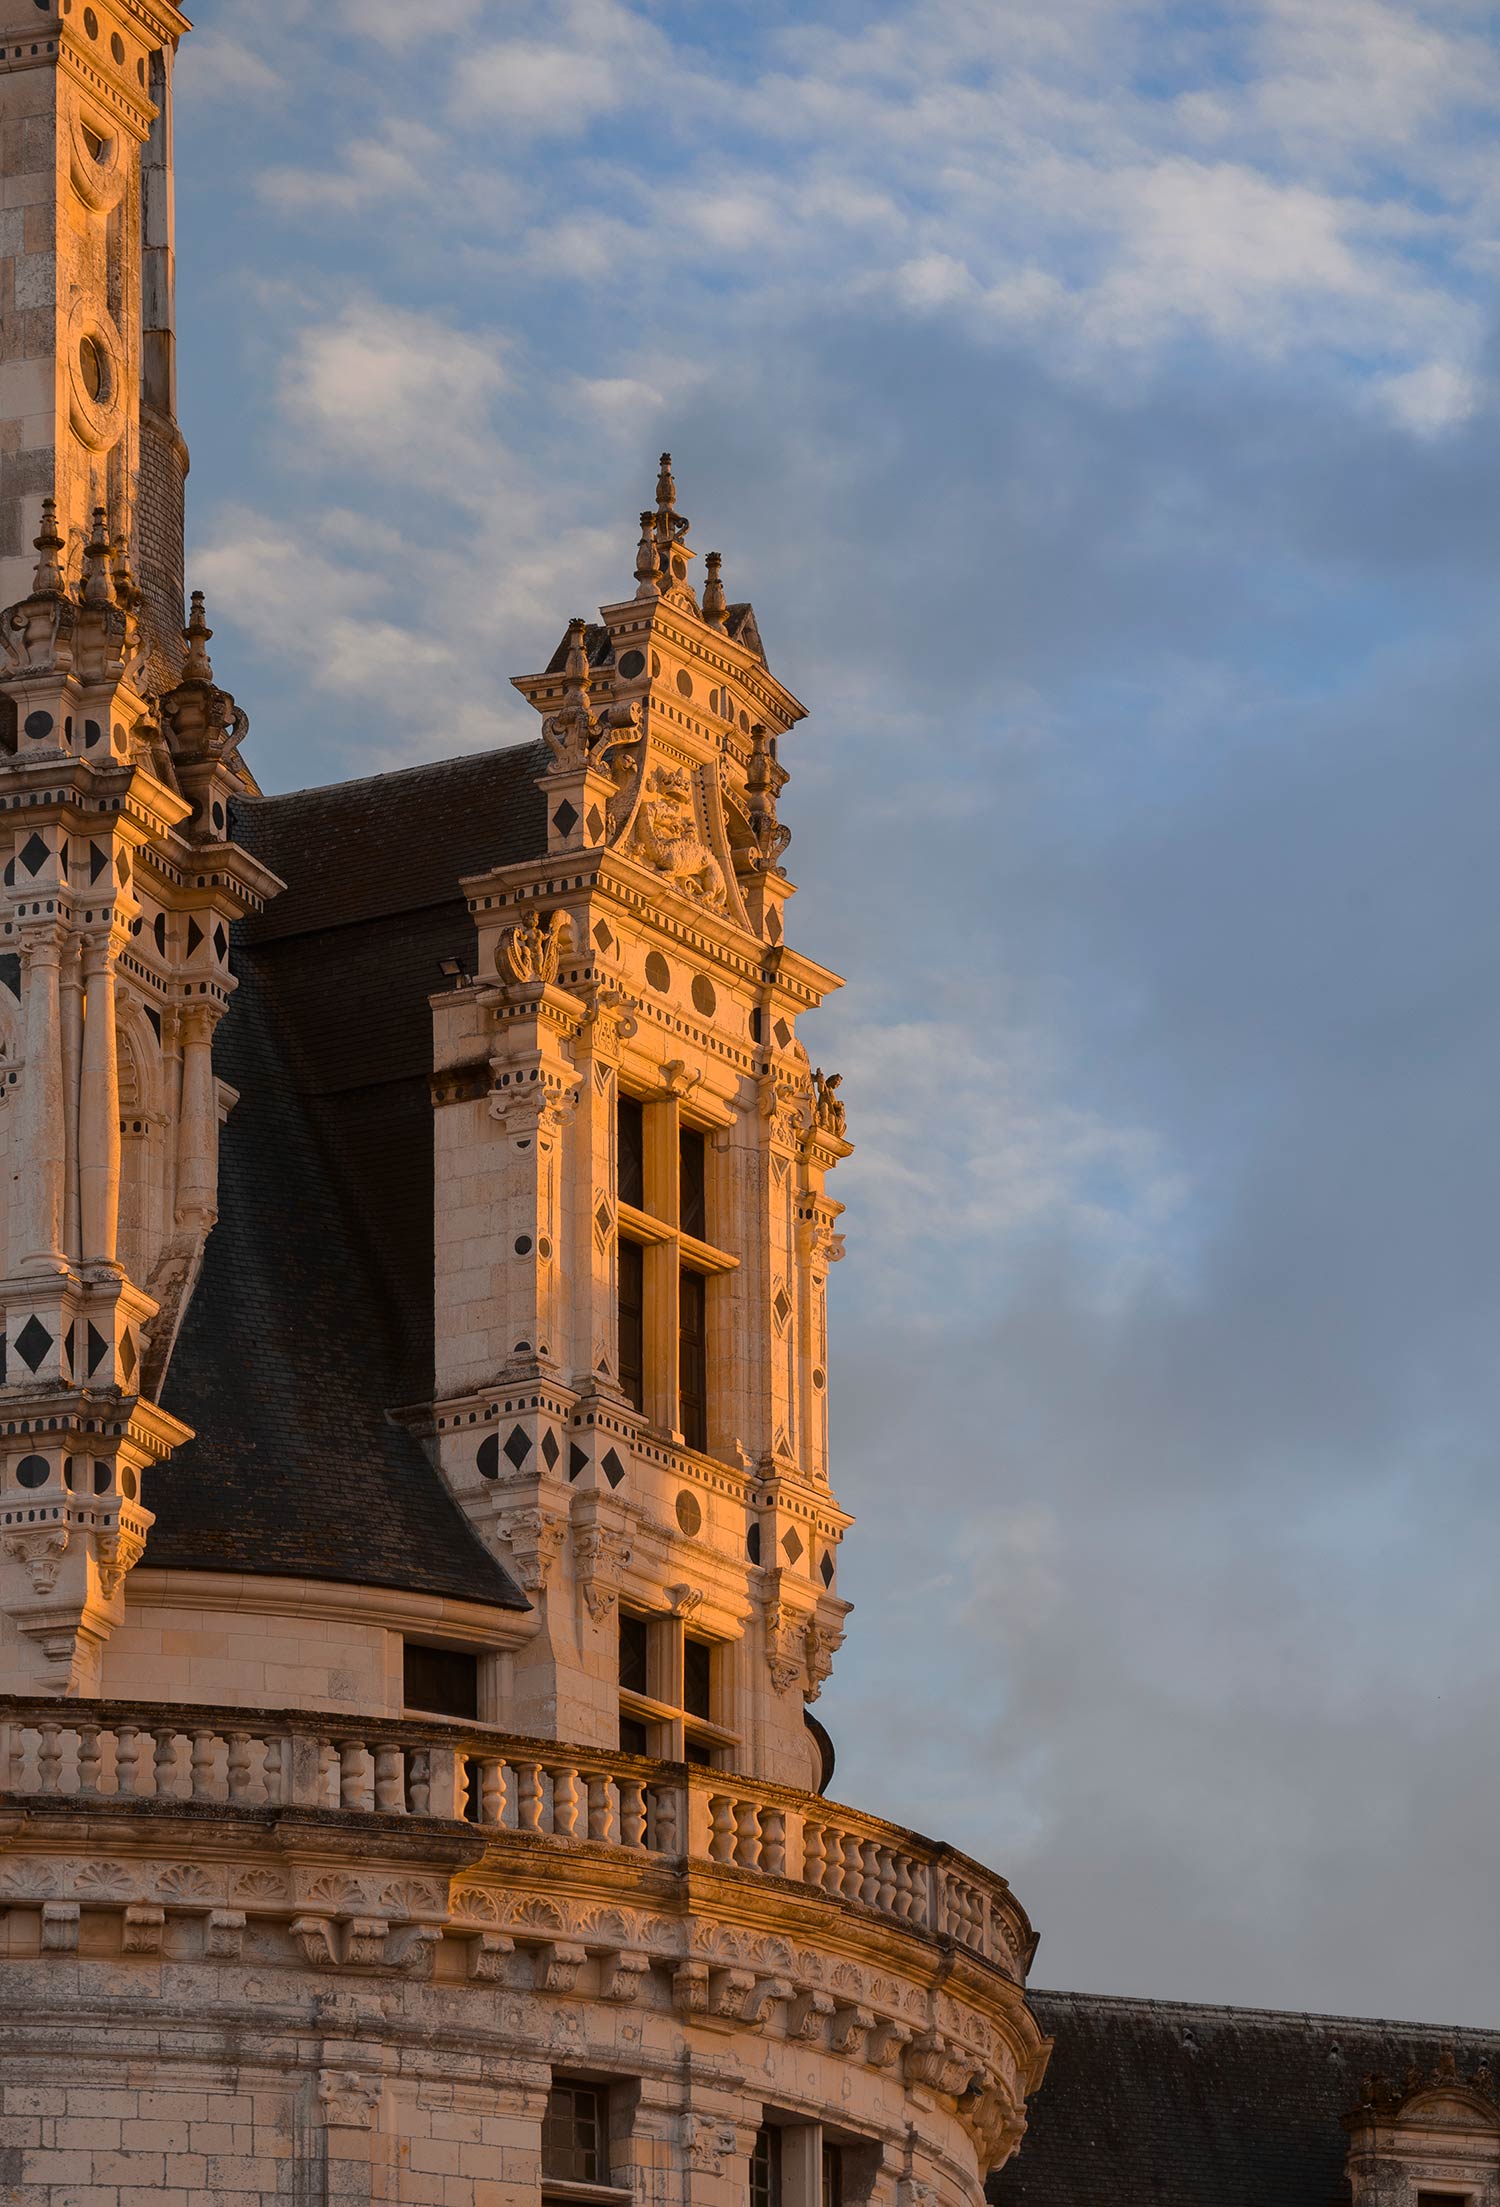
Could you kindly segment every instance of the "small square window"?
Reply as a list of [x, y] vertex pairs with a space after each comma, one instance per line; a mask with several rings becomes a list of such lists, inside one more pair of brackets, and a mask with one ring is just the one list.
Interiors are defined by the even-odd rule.
[[557, 2082], [550, 2091], [542, 2128], [542, 2176], [563, 2182], [597, 2184], [609, 2181], [604, 2171], [604, 2092], [597, 2086]]
[[476, 1721], [478, 1717], [478, 1657], [471, 1652], [404, 1642], [403, 1698], [406, 1707], [459, 1720]]

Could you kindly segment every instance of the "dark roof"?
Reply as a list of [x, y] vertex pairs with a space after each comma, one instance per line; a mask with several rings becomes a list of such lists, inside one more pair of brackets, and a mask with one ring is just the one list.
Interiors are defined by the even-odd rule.
[[435, 1593], [523, 1609], [526, 1599], [474, 1533], [419, 1444], [387, 1414], [433, 1396], [433, 1156], [430, 995], [440, 984], [439, 959], [472, 957], [473, 926], [457, 882], [465, 875], [546, 850], [539, 746], [529, 745], [281, 797], [242, 800], [234, 807], [233, 834], [289, 885], [262, 915], [235, 928], [232, 961], [239, 987], [215, 1041], [215, 1071], [240, 1092], [221, 1143], [220, 1212], [161, 1397], [197, 1434], [151, 1477], [153, 1566], [293, 1575]]
[[1348, 2207], [1342, 2116], [1359, 2104], [1363, 2079], [1373, 2071], [1399, 2080], [1413, 2063], [1428, 2068], [1438, 2052], [1451, 2048], [1465, 2071], [1500, 2050], [1500, 2034], [1418, 2024], [1035, 1991], [1028, 2002], [1055, 2045], [1044, 2082], [1028, 2105], [1028, 2130], [1017, 2155], [987, 2186], [992, 2207], [1303, 2207]]

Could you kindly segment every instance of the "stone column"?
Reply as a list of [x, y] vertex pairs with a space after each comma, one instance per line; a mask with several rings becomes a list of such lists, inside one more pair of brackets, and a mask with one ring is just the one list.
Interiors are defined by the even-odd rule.
[[182, 1076], [176, 1185], [176, 1222], [206, 1234], [217, 1217], [217, 1098], [212, 1062], [212, 1041], [216, 1020], [215, 1008], [206, 1002], [184, 1006], [181, 1015]]
[[78, 1163], [79, 1117], [83, 1016], [83, 989], [80, 946], [71, 937], [64, 946], [60, 975], [65, 1151], [63, 1206], [63, 1247], [68, 1257], [75, 1261], [81, 1256]]
[[84, 1263], [114, 1265], [117, 1255], [121, 1157], [114, 969], [110, 937], [90, 936], [84, 942], [83, 967], [85, 989], [78, 1142], [81, 1252]]
[[26, 1011], [26, 1058], [17, 1149], [22, 1195], [22, 1218], [17, 1240], [23, 1270], [57, 1272], [65, 1268], [61, 1243], [66, 1142], [61, 1039], [60, 964], [65, 932], [57, 921], [51, 919], [22, 927]]

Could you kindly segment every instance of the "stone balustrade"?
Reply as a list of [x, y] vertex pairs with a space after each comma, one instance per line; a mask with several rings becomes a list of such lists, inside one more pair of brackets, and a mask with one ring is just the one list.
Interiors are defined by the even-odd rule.
[[0, 1808], [149, 1810], [152, 1804], [247, 1813], [306, 1811], [357, 1818], [432, 1820], [529, 1842], [612, 1848], [777, 1879], [913, 1931], [954, 1941], [1021, 1984], [1035, 1944], [1027, 1919], [1004, 1880], [946, 1846], [814, 1796], [696, 1765], [668, 1763], [439, 1722], [332, 1716], [313, 1712], [0, 1698]]

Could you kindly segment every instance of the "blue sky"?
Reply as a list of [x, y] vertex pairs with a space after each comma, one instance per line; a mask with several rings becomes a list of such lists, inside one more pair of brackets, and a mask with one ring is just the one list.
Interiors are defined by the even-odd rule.
[[1487, 1839], [1500, 1814], [1500, 1502], [1497, 799], [1497, 17], [1477, 0], [1251, 0], [1217, 9], [1128, 0], [663, 6], [643, 0], [200, 0], [178, 101], [183, 417], [192, 450], [192, 568], [210, 593], [217, 670], [252, 710], [255, 767], [275, 789], [519, 738], [530, 716], [507, 681], [544, 663], [568, 616], [628, 589], [637, 514], [668, 444], [697, 542], [722, 547], [731, 596], [752, 595], [776, 670], [813, 709], [787, 750], [797, 939], [851, 978], [808, 1046], [844, 1070], [857, 1156], [841, 1171], [851, 1257], [836, 1276], [839, 1488], [862, 1520], [845, 1553], [851, 1639], [820, 1707], [840, 1741], [840, 1794], [957, 1839], [1010, 1874], [1043, 1932], [1038, 1981], [1095, 1989], [1492, 2022], [1500, 1937]]

